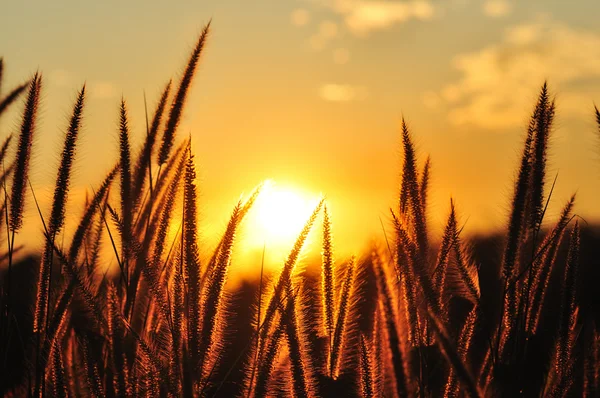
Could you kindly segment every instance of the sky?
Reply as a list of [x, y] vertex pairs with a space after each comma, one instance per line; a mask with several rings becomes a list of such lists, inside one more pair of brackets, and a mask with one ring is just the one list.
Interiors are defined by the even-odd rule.
[[[144, 92], [152, 110], [165, 83], [172, 77], [176, 82], [203, 25], [212, 19], [212, 32], [201, 61], [178, 134], [180, 140], [191, 134], [199, 175], [201, 221], [207, 237], [224, 229], [229, 213], [241, 195], [268, 178], [285, 190], [298, 192], [308, 203], [325, 194], [330, 204], [336, 246], [341, 253], [361, 252], [371, 239], [382, 239], [382, 225], [389, 222], [389, 208], [396, 205], [401, 157], [399, 127], [403, 116], [414, 134], [421, 164], [429, 154], [432, 161], [431, 204], [428, 214], [433, 232], [441, 230], [448, 212], [450, 196], [455, 200], [467, 234], [488, 233], [505, 228], [516, 168], [529, 116], [542, 83], [547, 79], [557, 102], [557, 118], [550, 149], [548, 176], [559, 175], [548, 213], [551, 221], [571, 194], [578, 192], [576, 212], [592, 222], [600, 218], [596, 199], [600, 193], [600, 145], [593, 117], [593, 101], [600, 101], [600, 3], [594, 0], [571, 2], [555, 0], [420, 0], [414, 1], [350, 0], [162, 1], [7, 1], [0, 16], [0, 52], [6, 63], [5, 89], [25, 81], [39, 69], [45, 78], [40, 122], [33, 151], [32, 181], [44, 209], [49, 207], [62, 139], [76, 92], [85, 81], [89, 92], [68, 217], [77, 220], [85, 191], [97, 186], [118, 155], [117, 117], [121, 95], [127, 101], [135, 144], [145, 135]], [[17, 129], [21, 103], [0, 120], [0, 138]], [[25, 233], [32, 240], [43, 240], [32, 208]]]

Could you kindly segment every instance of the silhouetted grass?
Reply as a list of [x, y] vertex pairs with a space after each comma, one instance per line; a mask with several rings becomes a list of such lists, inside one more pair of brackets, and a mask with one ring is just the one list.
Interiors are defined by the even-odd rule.
[[[11, 134], [4, 138], [0, 151], [4, 197], [1, 209], [7, 249], [2, 255], [0, 332], [1, 392], [7, 396], [297, 396], [431, 397], [483, 396], [598, 396], [600, 367], [599, 302], [593, 298], [596, 280], [584, 280], [585, 273], [600, 276], [593, 267], [600, 253], [590, 252], [595, 232], [575, 222], [570, 234], [565, 233], [574, 217], [574, 196], [567, 202], [555, 226], [546, 231], [541, 227], [552, 190], [546, 190], [546, 166], [556, 107], [545, 82], [526, 131], [505, 237], [467, 241], [461, 234], [456, 203], [451, 199], [448, 219], [438, 248], [434, 246], [427, 220], [428, 192], [433, 164], [429, 157], [421, 164], [408, 126], [403, 119], [400, 132], [403, 152], [398, 205], [391, 212], [392, 236], [380, 248], [374, 243], [367, 254], [346, 260], [335, 257], [332, 215], [323, 198], [315, 208], [292, 247], [278, 275], [267, 275], [255, 284], [244, 284], [236, 292], [227, 288], [239, 230], [261, 191], [261, 186], [236, 204], [217, 246], [205, 262], [200, 248], [199, 197], [191, 138], [177, 144], [177, 129], [209, 30], [208, 24], [198, 38], [162, 126], [171, 89], [170, 81], [162, 91], [139, 152], [133, 149], [125, 98], [120, 102], [119, 160], [88, 199], [70, 242], [57, 245], [57, 237], [64, 233], [71, 174], [85, 105], [85, 86], [79, 91], [67, 130], [48, 220], [35, 199], [45, 240], [41, 257], [14, 264], [15, 238], [23, 226], [31, 150], [34, 143], [41, 87], [41, 73], [0, 100], [0, 115], [26, 90], [15, 157], [10, 159]], [[322, 212], [321, 262], [305, 269], [298, 266], [302, 251]], [[111, 262], [120, 266], [115, 276], [106, 270]], [[118, 195], [110, 195], [119, 173]], [[0, 83], [5, 63], [0, 58]], [[594, 112], [600, 129], [600, 110]]]

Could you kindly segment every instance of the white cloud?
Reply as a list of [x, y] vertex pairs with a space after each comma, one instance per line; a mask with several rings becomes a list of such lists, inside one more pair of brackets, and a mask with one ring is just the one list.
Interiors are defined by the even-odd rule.
[[310, 15], [308, 11], [304, 9], [297, 9], [292, 12], [291, 17], [291, 21], [294, 26], [302, 27], [308, 24], [310, 20]]
[[512, 4], [505, 0], [487, 0], [483, 5], [483, 11], [485, 15], [496, 18], [505, 16], [511, 13], [512, 9]]
[[439, 96], [448, 107], [450, 121], [457, 125], [472, 124], [486, 128], [503, 128], [522, 125], [530, 110], [537, 91], [545, 79], [549, 81], [551, 88], [558, 93], [558, 113], [570, 115], [589, 111], [588, 107], [580, 107], [586, 103], [591, 104], [592, 98], [582, 91], [582, 83], [594, 81], [600, 85], [600, 35], [574, 29], [566, 25], [547, 18], [540, 18], [532, 22], [519, 25], [507, 29], [502, 40], [498, 43], [487, 46], [478, 51], [459, 55], [454, 58], [453, 65], [462, 75], [458, 80], [447, 85], [438, 92]]
[[346, 64], [349, 60], [350, 56], [349, 51], [345, 48], [339, 48], [334, 51], [333, 56], [334, 62], [337, 64], [342, 65]]
[[403, 23], [412, 20], [429, 20], [434, 16], [436, 9], [431, 0], [410, 0], [406, 1], [402, 0], [315, 0], [329, 8], [342, 17], [347, 28], [355, 34], [360, 35], [366, 35], [373, 31], [390, 28], [394, 25]]
[[396, 24], [400, 24], [412, 19], [421, 20], [427, 20], [432, 18], [434, 14], [434, 6], [428, 1], [423, 0], [409, 1], [366, 1], [362, 0], [356, 1], [338, 0], [337, 10], [343, 14], [345, 19], [346, 24], [351, 31], [360, 35], [365, 35], [375, 30], [386, 29]]
[[324, 84], [320, 89], [319, 93], [322, 99], [329, 101], [336, 102], [346, 102], [350, 101], [363, 99], [366, 95], [365, 89], [361, 87], [357, 87], [345, 84], [333, 84]]

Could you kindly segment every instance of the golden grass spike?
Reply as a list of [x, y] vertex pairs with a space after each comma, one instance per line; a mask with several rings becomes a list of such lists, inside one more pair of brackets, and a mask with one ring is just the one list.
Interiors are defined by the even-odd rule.
[[571, 233], [568, 253], [561, 291], [561, 297], [559, 313], [558, 336], [557, 334], [555, 361], [557, 370], [565, 369], [569, 364], [573, 350], [574, 342], [573, 335], [577, 321], [576, 312], [576, 296], [578, 279], [580, 236], [578, 220], [575, 224]]
[[13, 234], [21, 228], [23, 221], [23, 215], [25, 191], [28, 179], [30, 158], [34, 132], [36, 127], [37, 114], [40, 98], [40, 93], [42, 85], [42, 78], [41, 74], [36, 73], [29, 84], [29, 90], [22, 119], [16, 157], [16, 164], [14, 173], [10, 204], [10, 219], [9, 217], [10, 228]]
[[396, 245], [397, 249], [396, 260], [397, 261], [396, 272], [401, 273], [398, 277], [400, 281], [400, 296], [404, 306], [405, 310], [408, 339], [409, 344], [413, 346], [418, 346], [421, 340], [417, 304], [417, 285], [411, 262], [414, 261], [415, 246], [403, 226], [395, 215], [393, 211], [391, 211], [393, 221], [396, 232]]
[[68, 383], [62, 358], [62, 348], [60, 344], [56, 344], [53, 350], [53, 370], [52, 374], [53, 392], [53, 397], [65, 398], [69, 397]]
[[516, 276], [514, 270], [517, 264], [517, 260], [524, 240], [524, 225], [526, 224], [528, 207], [531, 202], [529, 198], [531, 189], [530, 185], [533, 154], [532, 154], [537, 115], [539, 111], [536, 105], [529, 124], [526, 136], [516, 183], [514, 190], [508, 227], [508, 234], [502, 261], [502, 275], [504, 282], [504, 294], [501, 314], [502, 318], [498, 330], [497, 336], [498, 354], [504, 357], [505, 346], [513, 337], [517, 314], [517, 296], [518, 288], [512, 279]]
[[[201, 311], [202, 315], [200, 322], [200, 332], [198, 344], [198, 367], [200, 373], [207, 368], [206, 364], [210, 359], [211, 349], [217, 336], [214, 335], [218, 323], [222, 322], [218, 316], [222, 316], [223, 306], [222, 297], [228, 269], [231, 261], [232, 252], [237, 230], [241, 221], [241, 213], [242, 205], [239, 201], [234, 209], [222, 240], [221, 248], [214, 271], [210, 276], [207, 283], [201, 291], [198, 297], [192, 296], [192, 300], [196, 300], [201, 301], [202, 307]], [[213, 361], [218, 358], [214, 357]]]
[[85, 84], [79, 92], [68, 127], [66, 135], [55, 187], [52, 209], [49, 224], [49, 231], [51, 235], [57, 234], [63, 226], [66, 208], [67, 196], [69, 189], [71, 173], [79, 131], [80, 131], [85, 98]]
[[540, 252], [534, 260], [532, 265], [533, 269], [533, 277], [530, 302], [530, 308], [527, 314], [527, 325], [529, 333], [535, 333], [538, 327], [539, 321], [547, 290], [551, 273], [556, 262], [557, 252], [562, 241], [567, 224], [571, 219], [571, 215], [575, 199], [575, 195], [573, 195], [564, 207], [561, 213], [559, 220], [554, 228], [547, 236], [541, 244]]
[[445, 311], [447, 311], [444, 295], [444, 291], [449, 257], [452, 247], [456, 244], [457, 232], [455, 209], [452, 198], [450, 201], [450, 211], [442, 239], [435, 267], [433, 271], [433, 286], [435, 291], [439, 292], [439, 297], [440, 307]]
[[18, 86], [10, 92], [7, 96], [0, 100], [0, 117], [10, 106], [10, 105], [14, 103], [25, 90], [26, 90], [30, 83], [25, 83], [19, 86]]
[[262, 328], [260, 334], [260, 342], [259, 355], [262, 355], [265, 343], [281, 298], [284, 294], [288, 284], [291, 284], [291, 275], [310, 232], [315, 221], [324, 204], [323, 198], [316, 207], [297, 238], [293, 248], [287, 258], [277, 282], [275, 286], [273, 294], [266, 309]]
[[[407, 362], [403, 350], [402, 344], [400, 340], [396, 314], [394, 310], [392, 296], [387, 281], [383, 265], [377, 256], [374, 256], [373, 266], [374, 268], [379, 299], [379, 311], [384, 322], [381, 326], [386, 328], [387, 334], [387, 341], [391, 355], [391, 359], [395, 381], [396, 393], [399, 397], [404, 397], [408, 396], [408, 378], [406, 372], [405, 366]], [[406, 325], [413, 328], [418, 327], [418, 323], [414, 325]], [[419, 322], [415, 318], [414, 322]], [[406, 278], [402, 278], [403, 282]]]
[[426, 215], [427, 209], [427, 204], [429, 185], [430, 175], [431, 163], [431, 159], [429, 155], [426, 160], [424, 165], [420, 183], [419, 184], [419, 190], [421, 202], [421, 205], [424, 211]]
[[[198, 371], [199, 342], [201, 334], [201, 308], [200, 299], [201, 291], [200, 284], [201, 270], [198, 243], [197, 210], [196, 174], [195, 167], [190, 145], [187, 150], [184, 178], [183, 210], [182, 221], [183, 261], [185, 265], [185, 269], [184, 274], [187, 280], [189, 298], [188, 302], [187, 319], [189, 324], [188, 335], [189, 352], [192, 359], [192, 363], [194, 372]], [[201, 372], [198, 376], [202, 376]]]
[[412, 217], [417, 246], [419, 251], [423, 257], [426, 255], [428, 247], [427, 229], [423, 205], [421, 200], [416, 168], [416, 154], [411, 134], [404, 119], [402, 119], [402, 138], [404, 153], [404, 162], [402, 178], [400, 201], [400, 215], [405, 215], [409, 209]]
[[39, 331], [48, 318], [50, 305], [49, 300], [51, 285], [52, 264], [54, 240], [56, 235], [63, 226], [66, 208], [67, 197], [69, 188], [70, 174], [73, 161], [75, 148], [80, 128], [85, 96], [85, 86], [83, 86], [78, 95], [68, 127], [66, 135], [55, 187], [50, 219], [48, 225], [48, 235], [46, 238], [44, 253], [39, 271], [38, 288], [36, 298], [36, 304], [34, 325], [34, 329]]
[[553, 121], [555, 110], [554, 100], [550, 99], [547, 82], [544, 82], [539, 95], [535, 117], [535, 129], [532, 152], [531, 189], [531, 210], [529, 224], [529, 228], [533, 230], [540, 228], [542, 215], [544, 208], [544, 187], [546, 170], [547, 148]]
[[170, 91], [172, 81], [169, 80], [162, 93], [153, 116], [151, 125], [147, 132], [145, 140], [135, 166], [132, 189], [132, 196], [135, 203], [138, 203], [140, 198], [146, 176], [148, 176], [150, 184], [151, 182], [151, 159], [158, 130], [160, 126]]
[[131, 150], [130, 152], [128, 117], [125, 100], [121, 99], [120, 109], [119, 130], [120, 160], [119, 164], [120, 168], [120, 187], [121, 215], [123, 223], [123, 229], [121, 238], [122, 242], [122, 260], [126, 273], [129, 256], [131, 250], [130, 243], [132, 236], [131, 232], [133, 212], [131, 190]]
[[331, 224], [327, 205], [325, 203], [324, 207], [323, 230], [322, 276], [322, 305], [324, 313], [323, 317], [324, 321], [324, 331], [329, 340], [329, 349], [330, 351], [333, 337], [334, 325], [334, 286], [335, 286], [333, 266], [334, 263], [332, 247]]
[[[10, 144], [12, 140], [13, 135], [11, 134], [5, 139], [0, 148], [0, 164], [4, 165], [4, 162], [7, 151]], [[4, 166], [1, 167], [4, 168]]]
[[330, 377], [336, 379], [339, 375], [340, 356], [341, 356], [344, 340], [346, 326], [350, 303], [351, 294], [353, 293], [354, 277], [354, 273], [356, 265], [356, 259], [352, 257], [346, 269], [346, 274], [338, 306], [336, 322], [330, 354], [329, 367]]
[[364, 334], [361, 334], [360, 339], [360, 363], [361, 385], [361, 396], [367, 398], [371, 398], [375, 397], [375, 392], [373, 368], [374, 366], [372, 359], [371, 349], [372, 345], [366, 342], [366, 338]]
[[107, 193], [114, 178], [118, 170], [118, 166], [115, 166], [108, 174], [90, 202], [83, 215], [73, 236], [70, 247], [68, 257], [71, 262], [75, 262], [76, 261], [85, 236], [93, 220], [94, 215]]
[[161, 165], [167, 162], [172, 147], [174, 143], [174, 136], [176, 132], [185, 103], [188, 91], [193, 79], [198, 62], [208, 36], [210, 29], [211, 21], [205, 26], [191, 55], [184, 73], [181, 79], [178, 90], [172, 103], [162, 139], [162, 143], [158, 155], [158, 164]]
[[[269, 337], [267, 347], [261, 361], [259, 362], [254, 391], [254, 397], [259, 398], [266, 397], [271, 376], [275, 366], [275, 360], [277, 357], [281, 343], [281, 338], [284, 332], [285, 326], [285, 320], [280, 320], [279, 324], [277, 324], [274, 331]], [[286, 309], [281, 315], [282, 318], [286, 318], [290, 312]], [[290, 302], [289, 300], [285, 308], [289, 308]]]
[[[468, 354], [471, 344], [478, 316], [479, 307], [474, 306], [469, 313], [460, 332], [457, 347], [458, 354], [463, 363], [468, 363]], [[448, 377], [445, 386], [444, 397], [457, 397], [461, 395], [456, 373], [453, 367], [450, 367]]]
[[598, 391], [599, 383], [598, 373], [600, 369], [600, 348], [597, 328], [591, 319], [585, 322], [584, 329], [585, 348], [584, 349], [584, 381], [583, 392], [586, 397], [592, 397]]
[[293, 389], [296, 398], [306, 398], [310, 396], [311, 388], [310, 378], [309, 374], [312, 370], [308, 355], [305, 349], [303, 342], [301, 341], [298, 320], [296, 312], [296, 295], [292, 290], [292, 286], [288, 284], [287, 292], [288, 300], [288, 307], [286, 311], [286, 316], [281, 318], [285, 323], [285, 327], [287, 338], [292, 373]]
[[433, 331], [436, 336], [436, 340], [442, 352], [451, 366], [457, 377], [464, 389], [463, 391], [469, 396], [474, 398], [482, 396], [475, 381], [471, 373], [468, 369], [457, 348], [451, 341], [444, 327], [431, 310], [427, 309], [428, 316], [431, 322], [430, 324]]

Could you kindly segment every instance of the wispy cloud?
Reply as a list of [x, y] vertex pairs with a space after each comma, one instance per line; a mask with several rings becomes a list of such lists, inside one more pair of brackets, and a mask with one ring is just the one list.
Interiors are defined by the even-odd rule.
[[439, 102], [448, 107], [450, 121], [457, 125], [470, 124], [486, 128], [505, 128], [522, 124], [530, 107], [532, 97], [543, 81], [548, 79], [552, 87], [558, 90], [560, 114], [588, 113], [591, 100], [583, 88], [593, 83], [600, 84], [600, 35], [575, 29], [546, 17], [541, 17], [532, 22], [517, 25], [507, 29], [501, 41], [483, 48], [478, 51], [459, 55], [454, 58], [452, 66], [463, 75], [459, 80], [447, 85], [436, 93], [427, 93], [423, 100], [431, 106]]
[[343, 17], [345, 24], [350, 31], [358, 35], [365, 35], [373, 31], [390, 28], [391, 26], [414, 19], [419, 20], [429, 20], [434, 16], [435, 10], [433, 3], [428, 0], [394, 1], [376, 0], [372, 1], [362, 0], [333, 0], [326, 3], [330, 8]]
[[513, 7], [511, 3], [507, 0], [486, 0], [483, 5], [483, 11], [485, 15], [496, 18], [505, 16], [511, 13]]
[[320, 97], [326, 101], [339, 102], [347, 102], [355, 100], [359, 100], [364, 99], [366, 95], [366, 91], [363, 87], [359, 87], [346, 84], [335, 84], [331, 83], [322, 85], [319, 91]]

